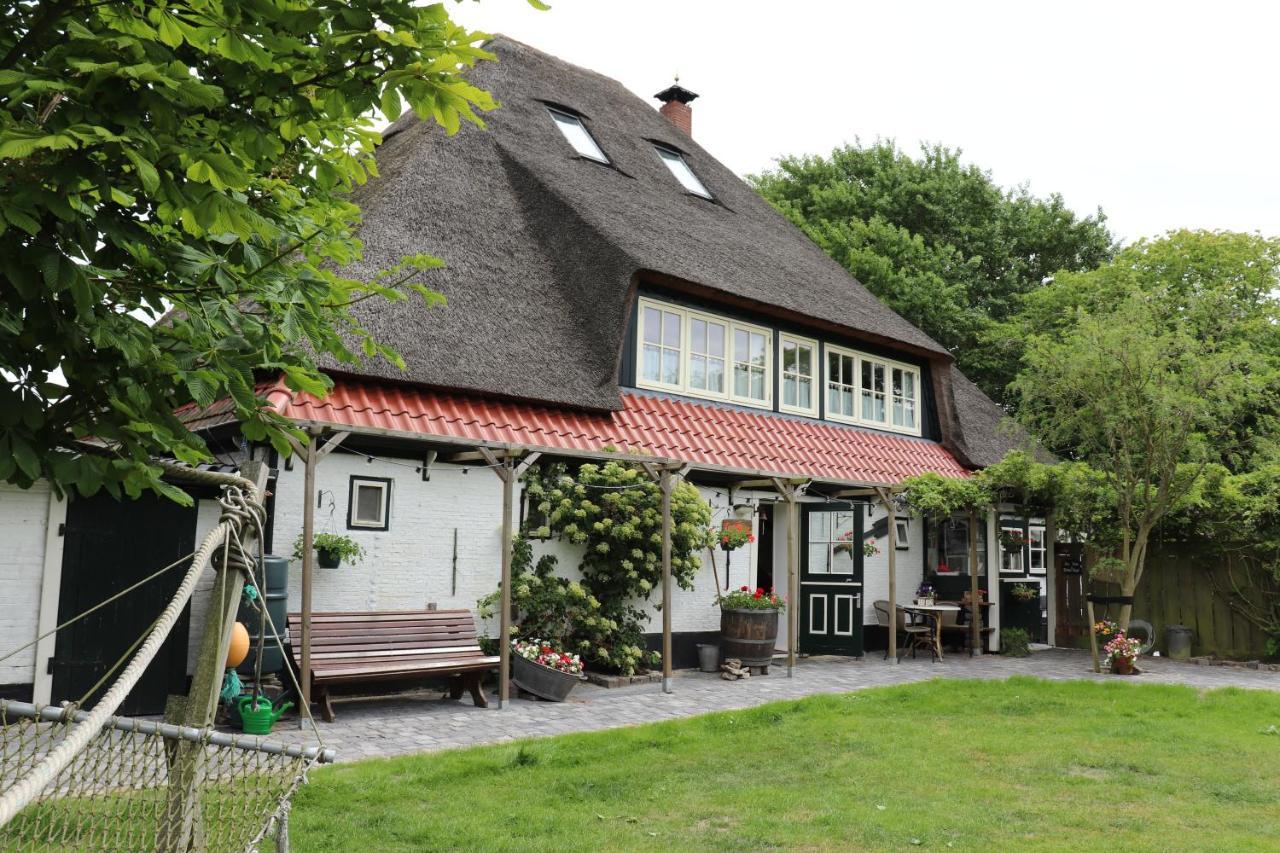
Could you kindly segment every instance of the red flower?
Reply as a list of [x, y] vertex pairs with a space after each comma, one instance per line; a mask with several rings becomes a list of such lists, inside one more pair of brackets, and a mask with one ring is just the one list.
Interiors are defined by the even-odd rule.
[[748, 587], [749, 586], [744, 585], [740, 587], [740, 591], [746, 592], [750, 591]]
[[761, 590], [757, 590], [753, 595], [753, 598], [757, 600], [763, 598], [763, 593]]

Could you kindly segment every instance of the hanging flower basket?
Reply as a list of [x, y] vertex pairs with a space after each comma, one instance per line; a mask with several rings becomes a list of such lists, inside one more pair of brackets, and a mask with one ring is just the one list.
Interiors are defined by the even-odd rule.
[[727, 519], [721, 522], [721, 529], [718, 535], [720, 546], [724, 551], [732, 551], [754, 542], [755, 538], [752, 532], [751, 521], [742, 519]]
[[[364, 557], [364, 549], [350, 537], [322, 532], [313, 536], [313, 545], [317, 559], [317, 564], [320, 568], [335, 569], [340, 567], [344, 559], [349, 559], [353, 562], [358, 562]], [[303, 538], [301, 534], [295, 541], [293, 558], [302, 560]]]

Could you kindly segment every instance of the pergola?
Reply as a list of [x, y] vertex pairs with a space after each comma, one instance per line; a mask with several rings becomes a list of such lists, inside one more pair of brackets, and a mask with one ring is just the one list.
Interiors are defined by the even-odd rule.
[[[398, 443], [411, 442], [417, 448], [425, 448], [423, 465], [480, 463], [494, 471], [502, 484], [502, 514], [501, 601], [499, 621], [501, 667], [499, 675], [499, 708], [505, 708], [510, 700], [509, 637], [512, 617], [510, 596], [512, 551], [515, 526], [512, 510], [516, 485], [526, 470], [543, 456], [584, 461], [625, 460], [639, 465], [660, 488], [662, 512], [662, 580], [661, 584], [663, 691], [673, 693], [672, 642], [671, 538], [672, 534], [671, 496], [678, 482], [694, 471], [732, 488], [773, 491], [789, 507], [786, 554], [787, 588], [787, 677], [794, 675], [798, 648], [799, 556], [800, 539], [798, 502], [814, 481], [811, 477], [744, 470], [651, 456], [477, 442], [458, 438], [362, 426], [295, 420], [307, 432], [307, 443], [293, 441], [293, 449], [305, 465], [301, 594], [300, 678], [304, 704], [311, 702], [311, 629], [316, 497], [316, 468], [323, 459], [351, 436]], [[889, 512], [889, 558], [890, 594], [896, 620], [896, 560], [893, 487], [823, 480], [823, 485], [836, 487], [838, 497], [871, 497], [879, 500]], [[896, 631], [889, 631], [892, 656], [896, 661]]]

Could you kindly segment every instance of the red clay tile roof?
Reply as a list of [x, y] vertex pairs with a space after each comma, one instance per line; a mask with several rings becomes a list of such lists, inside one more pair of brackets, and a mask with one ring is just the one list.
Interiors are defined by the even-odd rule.
[[942, 446], [931, 441], [815, 421], [628, 392], [624, 392], [621, 412], [583, 413], [524, 402], [512, 402], [337, 378], [332, 392], [323, 400], [277, 386], [266, 395], [280, 413], [293, 419], [360, 428], [374, 428], [402, 433], [526, 447], [549, 451], [600, 451], [607, 446], [690, 463], [696, 468], [724, 469], [753, 475], [802, 476], [825, 481], [892, 485], [911, 475], [932, 471], [950, 477], [967, 477], [968, 471]]

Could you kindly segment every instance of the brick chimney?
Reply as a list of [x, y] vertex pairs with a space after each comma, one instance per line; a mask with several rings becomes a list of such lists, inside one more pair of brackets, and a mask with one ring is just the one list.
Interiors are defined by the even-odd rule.
[[673, 124], [687, 135], [692, 136], [692, 111], [689, 105], [698, 95], [680, 86], [677, 82], [653, 96], [662, 102], [659, 112]]

